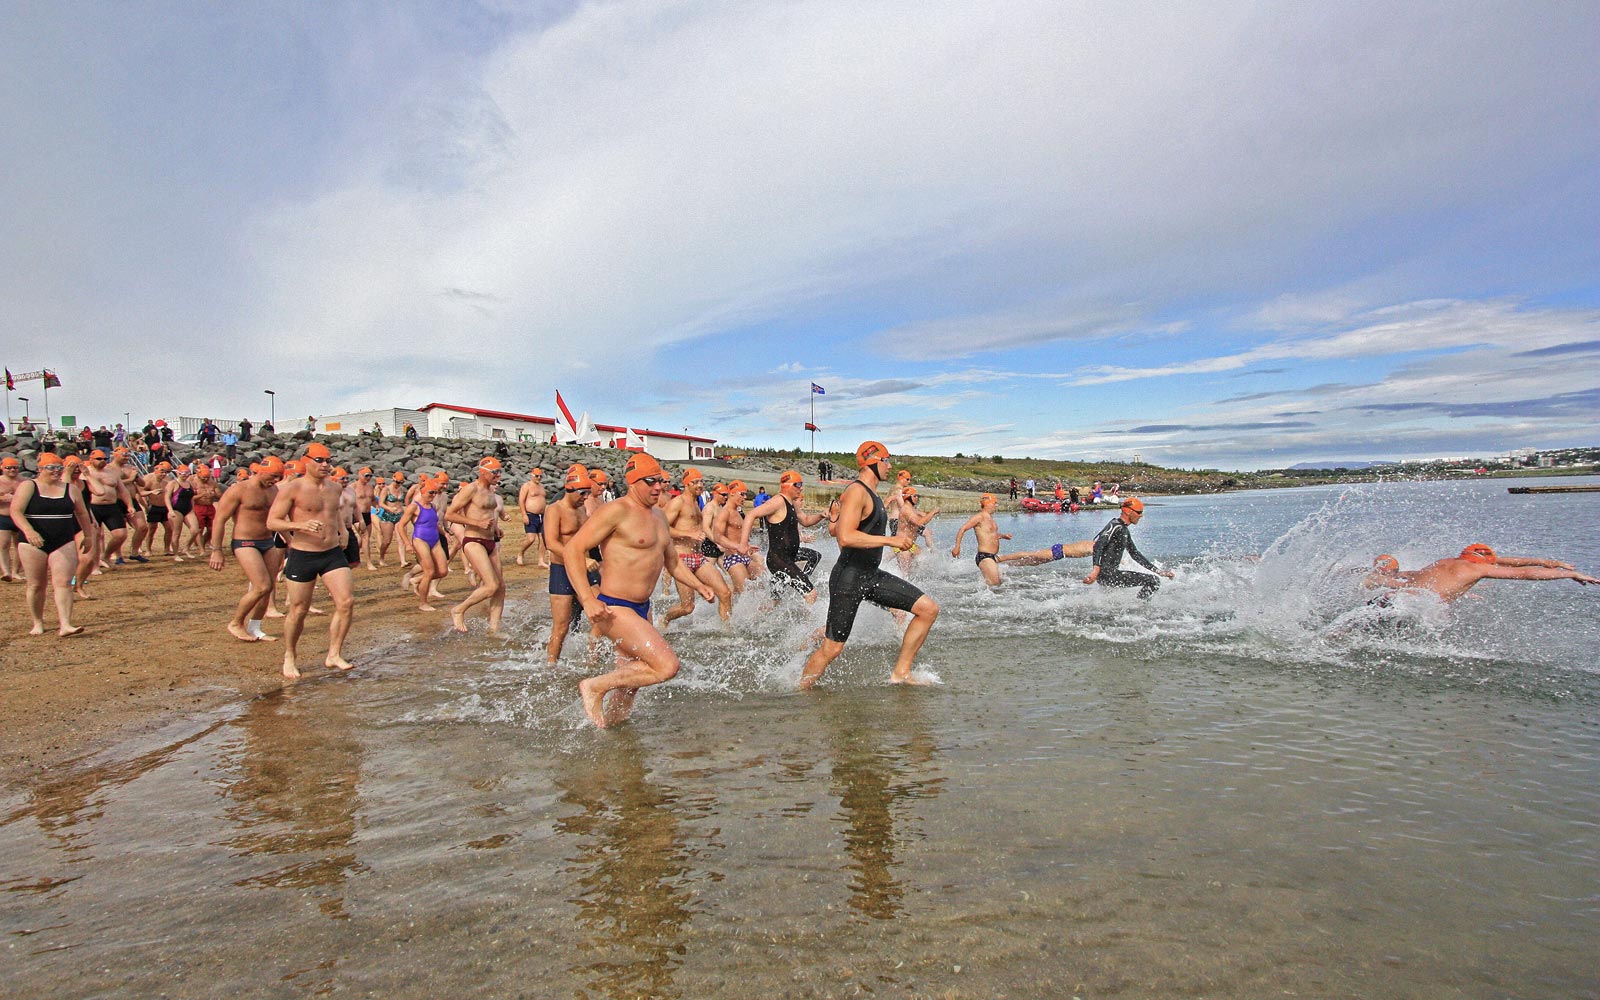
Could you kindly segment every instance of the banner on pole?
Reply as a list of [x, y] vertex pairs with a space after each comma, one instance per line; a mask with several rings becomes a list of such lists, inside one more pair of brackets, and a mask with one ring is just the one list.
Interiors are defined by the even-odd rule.
[[817, 394], [825, 394], [825, 389], [813, 381], [811, 384], [811, 392]]

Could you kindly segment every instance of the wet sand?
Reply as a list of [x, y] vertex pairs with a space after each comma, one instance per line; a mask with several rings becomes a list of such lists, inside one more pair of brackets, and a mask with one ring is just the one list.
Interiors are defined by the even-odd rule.
[[[89, 589], [95, 600], [77, 602], [73, 615], [83, 634], [63, 639], [56, 636], [53, 598], [46, 596], [46, 635], [31, 636], [24, 583], [0, 584], [0, 785], [22, 781], [191, 715], [281, 688], [282, 643], [244, 643], [227, 634], [225, 626], [245, 588], [244, 575], [230, 557], [222, 572], [213, 572], [203, 560], [177, 563], [159, 555], [146, 565], [129, 563], [92, 579]], [[432, 615], [417, 610], [415, 596], [399, 590], [400, 571], [391, 548], [388, 565], [376, 571], [356, 570], [357, 608], [344, 653], [359, 668], [362, 654], [404, 639], [436, 636], [449, 626], [448, 608], [471, 591], [458, 563], [440, 588], [448, 597]], [[513, 563], [525, 536], [520, 523], [508, 522], [504, 546], [509, 602], [544, 594], [545, 569]], [[327, 638], [327, 617], [309, 615], [299, 649], [302, 673], [309, 679], [321, 673]], [[474, 632], [484, 631], [482, 608], [475, 608], [467, 621]], [[264, 626], [269, 635], [281, 637], [283, 620], [271, 619]], [[319, 586], [314, 606], [329, 609], [327, 593]]]

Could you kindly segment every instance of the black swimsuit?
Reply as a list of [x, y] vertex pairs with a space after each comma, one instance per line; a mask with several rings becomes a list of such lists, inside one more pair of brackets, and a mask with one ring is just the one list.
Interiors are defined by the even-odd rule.
[[769, 543], [766, 563], [773, 576], [772, 584], [775, 591], [787, 587], [806, 594], [816, 588], [809, 575], [821, 561], [821, 554], [813, 549], [801, 547], [798, 517], [794, 506], [786, 497], [782, 498], [788, 514], [782, 522], [767, 522]]
[[74, 542], [81, 529], [77, 521], [75, 506], [69, 488], [65, 486], [63, 496], [51, 497], [43, 494], [35, 483], [34, 493], [25, 508], [25, 515], [29, 524], [40, 537], [43, 544], [40, 548], [47, 555]]

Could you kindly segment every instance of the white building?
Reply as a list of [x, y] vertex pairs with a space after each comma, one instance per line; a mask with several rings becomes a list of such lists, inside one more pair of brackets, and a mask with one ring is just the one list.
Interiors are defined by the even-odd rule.
[[[319, 433], [351, 435], [372, 430], [375, 423], [386, 436], [400, 436], [409, 422], [420, 436], [427, 437], [549, 442], [556, 433], [557, 421], [550, 417], [438, 403], [430, 403], [416, 410], [395, 408], [326, 415], [319, 422]], [[612, 446], [641, 448], [663, 461], [687, 461], [715, 458], [716, 439], [607, 424], [595, 424], [599, 430], [612, 437]]]

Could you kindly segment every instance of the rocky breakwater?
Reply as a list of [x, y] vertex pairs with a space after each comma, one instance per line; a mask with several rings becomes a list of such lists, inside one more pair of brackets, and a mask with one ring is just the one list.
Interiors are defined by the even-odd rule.
[[[623, 491], [623, 470], [630, 452], [621, 449], [555, 445], [478, 439], [428, 438], [413, 440], [400, 437], [321, 435], [314, 439], [330, 448], [335, 464], [353, 472], [366, 466], [382, 477], [401, 471], [412, 481], [418, 473], [447, 473], [455, 483], [475, 478], [477, 463], [486, 456], [498, 456], [503, 466], [500, 492], [512, 503], [532, 468], [544, 469], [543, 481], [547, 498], [554, 501], [562, 495], [565, 471], [574, 463], [604, 470], [614, 482], [617, 494]], [[185, 463], [193, 461], [210, 462], [214, 454], [223, 458], [225, 480], [232, 480], [234, 471], [273, 454], [286, 460], [302, 455], [312, 436], [303, 431], [294, 434], [260, 435], [239, 444], [231, 461], [222, 446], [177, 446], [174, 461]], [[30, 438], [0, 437], [0, 456], [15, 455], [30, 473], [35, 469], [37, 452], [49, 450], [62, 454], [86, 454], [94, 448], [79, 441], [53, 440], [46, 446]], [[663, 463], [676, 481], [691, 463]]]

